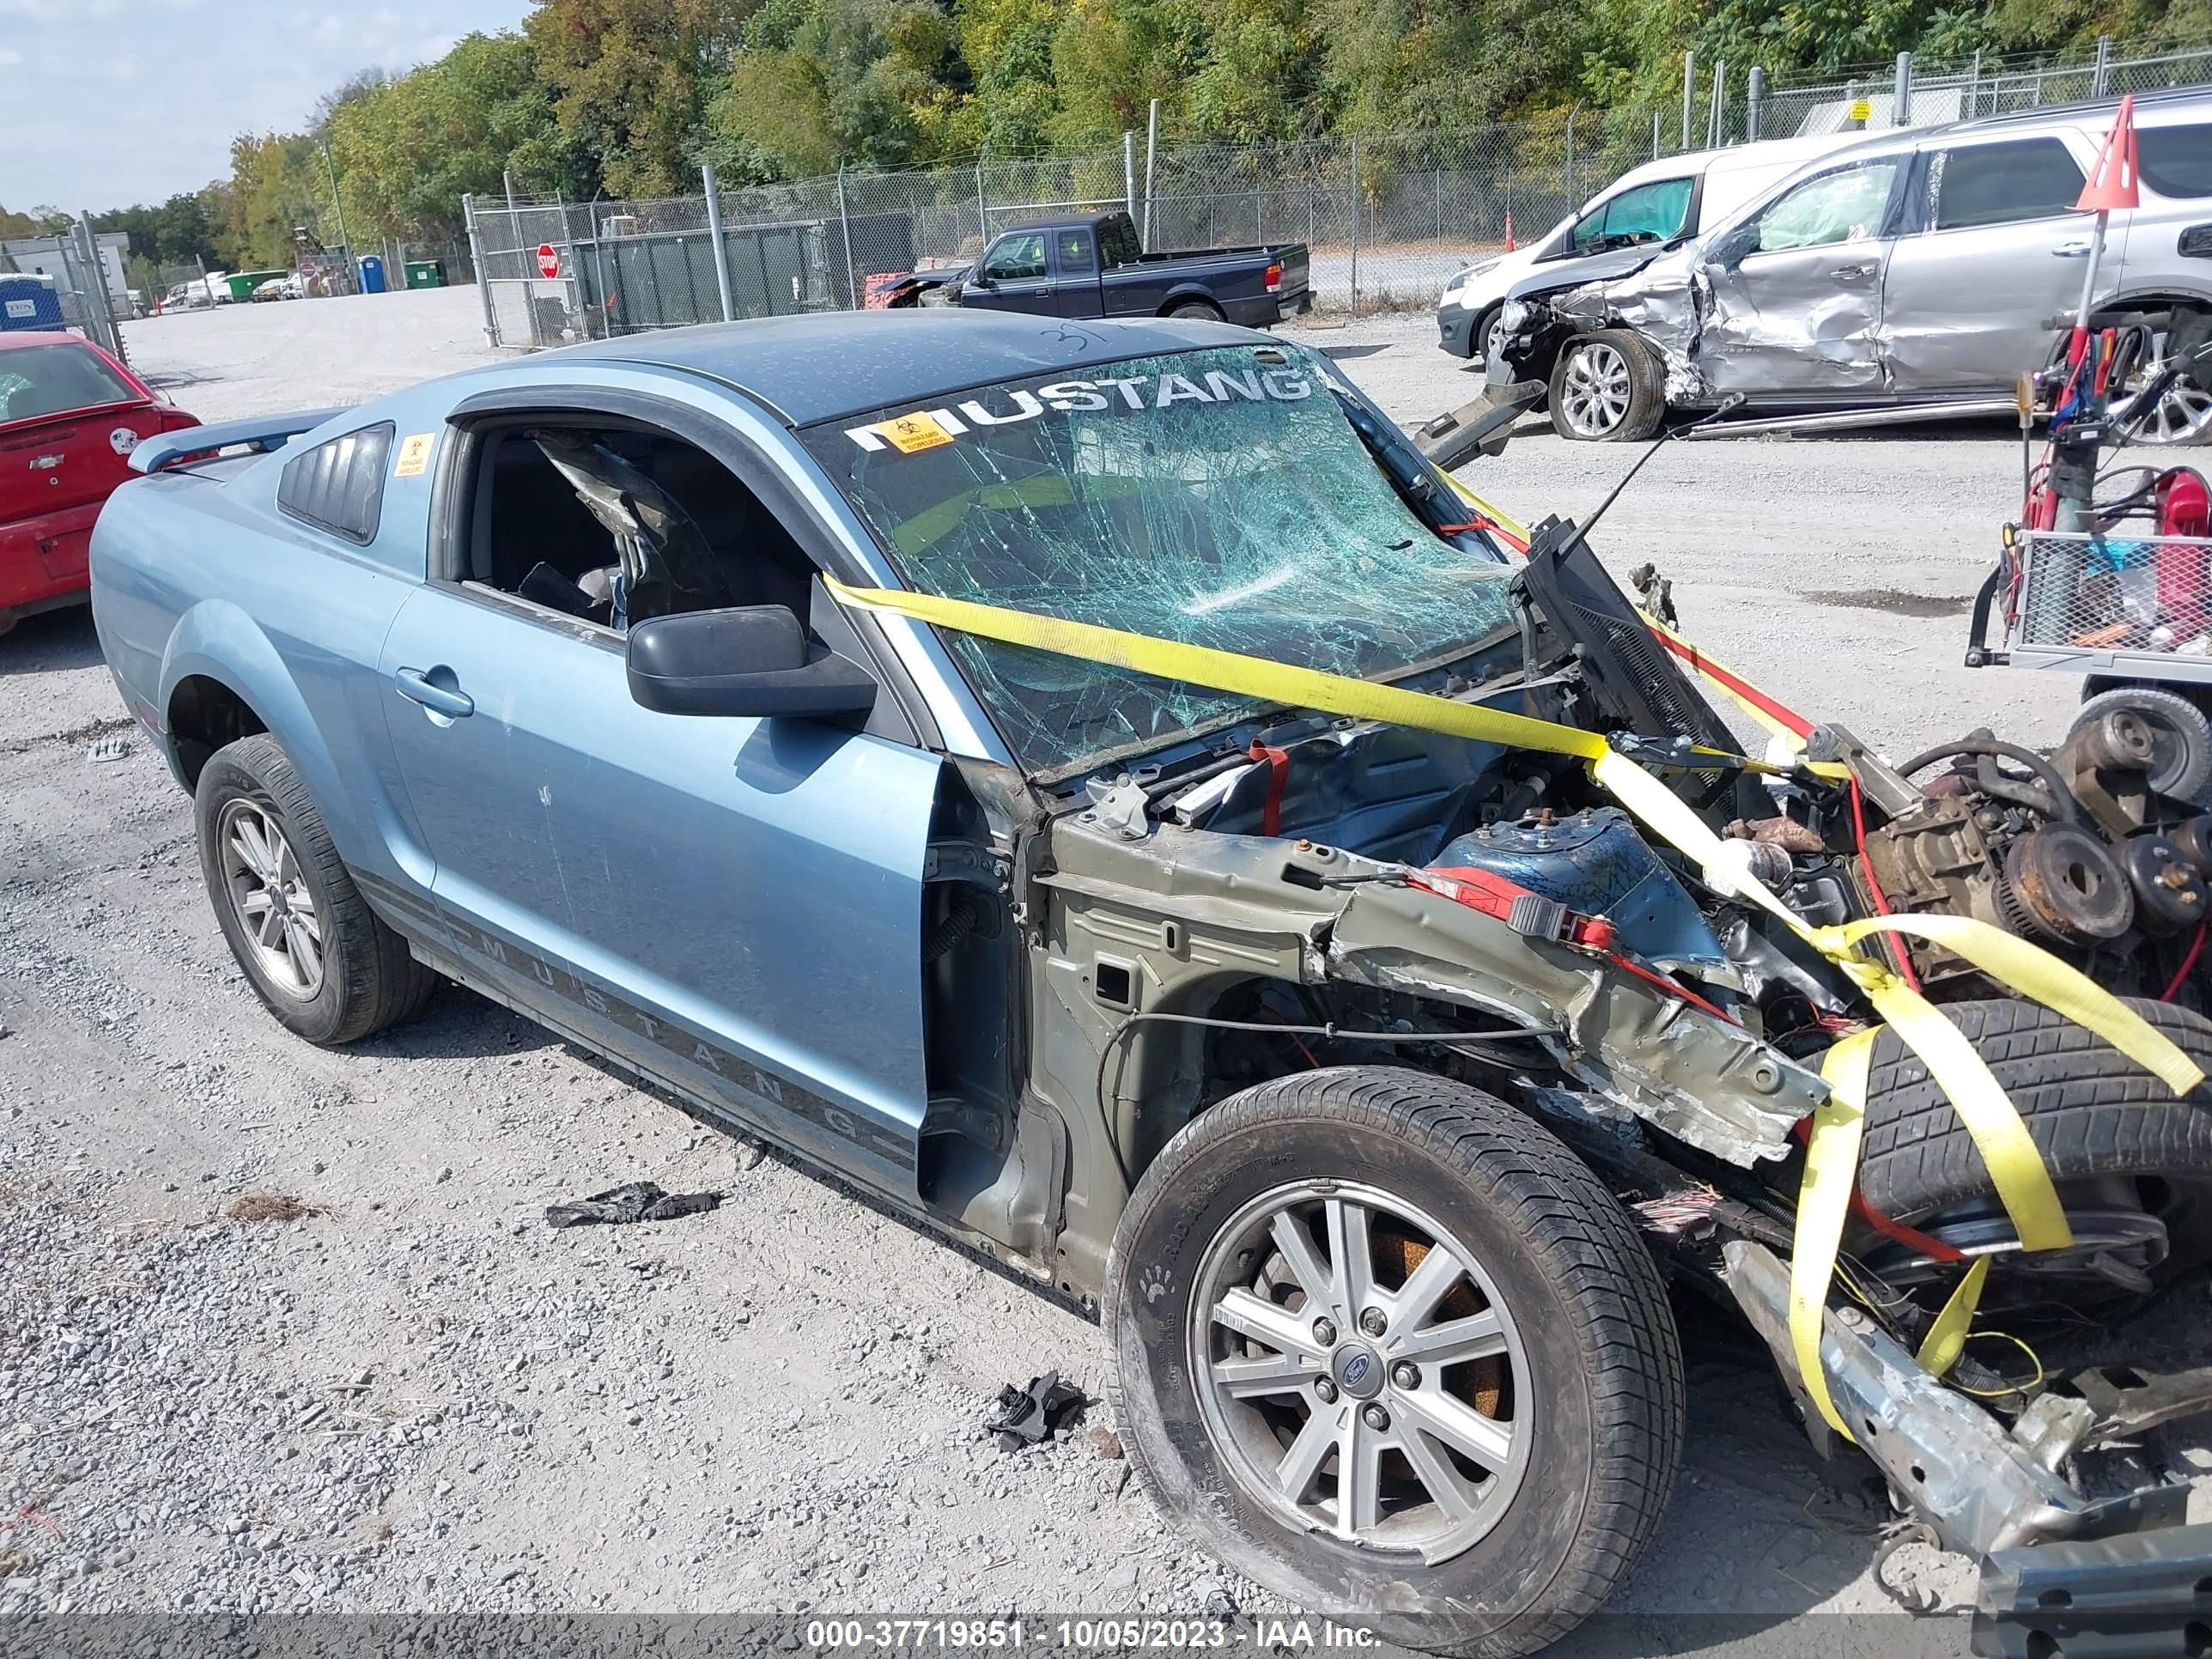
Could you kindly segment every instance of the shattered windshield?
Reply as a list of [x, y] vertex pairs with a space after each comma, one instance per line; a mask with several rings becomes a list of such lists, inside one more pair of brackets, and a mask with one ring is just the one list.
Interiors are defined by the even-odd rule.
[[[1442, 539], [1407, 508], [1339, 406], [1325, 361], [1294, 348], [1237, 346], [1126, 361], [1079, 380], [1050, 374], [988, 386], [927, 409], [887, 410], [810, 429], [805, 443], [874, 531], [903, 581], [919, 590], [1246, 653], [1362, 678], [1388, 678], [1462, 653], [1507, 623], [1509, 567]], [[1154, 746], [1259, 708], [1254, 700], [955, 633], [948, 641], [1025, 770], [1054, 774], [1088, 757]]]

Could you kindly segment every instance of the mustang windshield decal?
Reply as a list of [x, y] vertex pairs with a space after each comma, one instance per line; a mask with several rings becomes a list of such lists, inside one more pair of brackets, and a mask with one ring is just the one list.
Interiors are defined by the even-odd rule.
[[[808, 431], [805, 442], [876, 532], [903, 580], [919, 591], [1029, 611], [1367, 678], [1390, 677], [1474, 645], [1506, 623], [1509, 568], [1442, 541], [1407, 509], [1340, 410], [1325, 360], [1280, 347], [1228, 347], [1127, 362], [1079, 380], [1048, 374]], [[957, 635], [950, 643], [1025, 769], [1058, 774], [1091, 757], [1162, 743], [1253, 709], [1249, 699]]]

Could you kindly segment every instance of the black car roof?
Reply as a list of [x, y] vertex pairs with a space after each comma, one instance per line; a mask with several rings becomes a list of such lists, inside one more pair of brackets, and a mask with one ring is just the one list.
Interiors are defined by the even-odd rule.
[[705, 374], [740, 388], [771, 406], [793, 426], [878, 409], [918, 404], [950, 392], [1064, 369], [1072, 373], [1115, 362], [1212, 346], [1267, 342], [1265, 334], [1209, 320], [1153, 319], [1098, 322], [939, 307], [890, 311], [823, 313], [684, 327], [592, 342], [544, 354], [544, 358], [606, 359], [667, 367]]
[[1125, 209], [1112, 209], [1073, 212], [1055, 217], [1036, 219], [1003, 225], [994, 234], [1000, 234], [1042, 230], [1048, 230], [1079, 225], [1095, 228], [1116, 216], [1127, 217]]

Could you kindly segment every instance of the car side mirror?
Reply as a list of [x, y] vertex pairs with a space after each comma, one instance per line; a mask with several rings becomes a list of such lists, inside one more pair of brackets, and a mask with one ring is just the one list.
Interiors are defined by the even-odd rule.
[[977, 269], [963, 279], [965, 286], [984, 290], [994, 289], [996, 285], [994, 280]]
[[728, 717], [829, 718], [865, 714], [872, 708], [878, 689], [874, 678], [856, 665], [811, 641], [793, 611], [783, 605], [766, 605], [684, 612], [634, 623], [627, 635], [627, 676], [632, 699], [642, 707], [665, 714]]

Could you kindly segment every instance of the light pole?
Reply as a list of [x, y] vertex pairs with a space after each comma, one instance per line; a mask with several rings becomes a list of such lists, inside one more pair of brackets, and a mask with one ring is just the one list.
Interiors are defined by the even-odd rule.
[[358, 290], [359, 281], [345, 222], [334, 161], [326, 140], [320, 146], [325, 162], [333, 197], [334, 210], [337, 222], [341, 247], [345, 255], [347, 279], [349, 286]]

